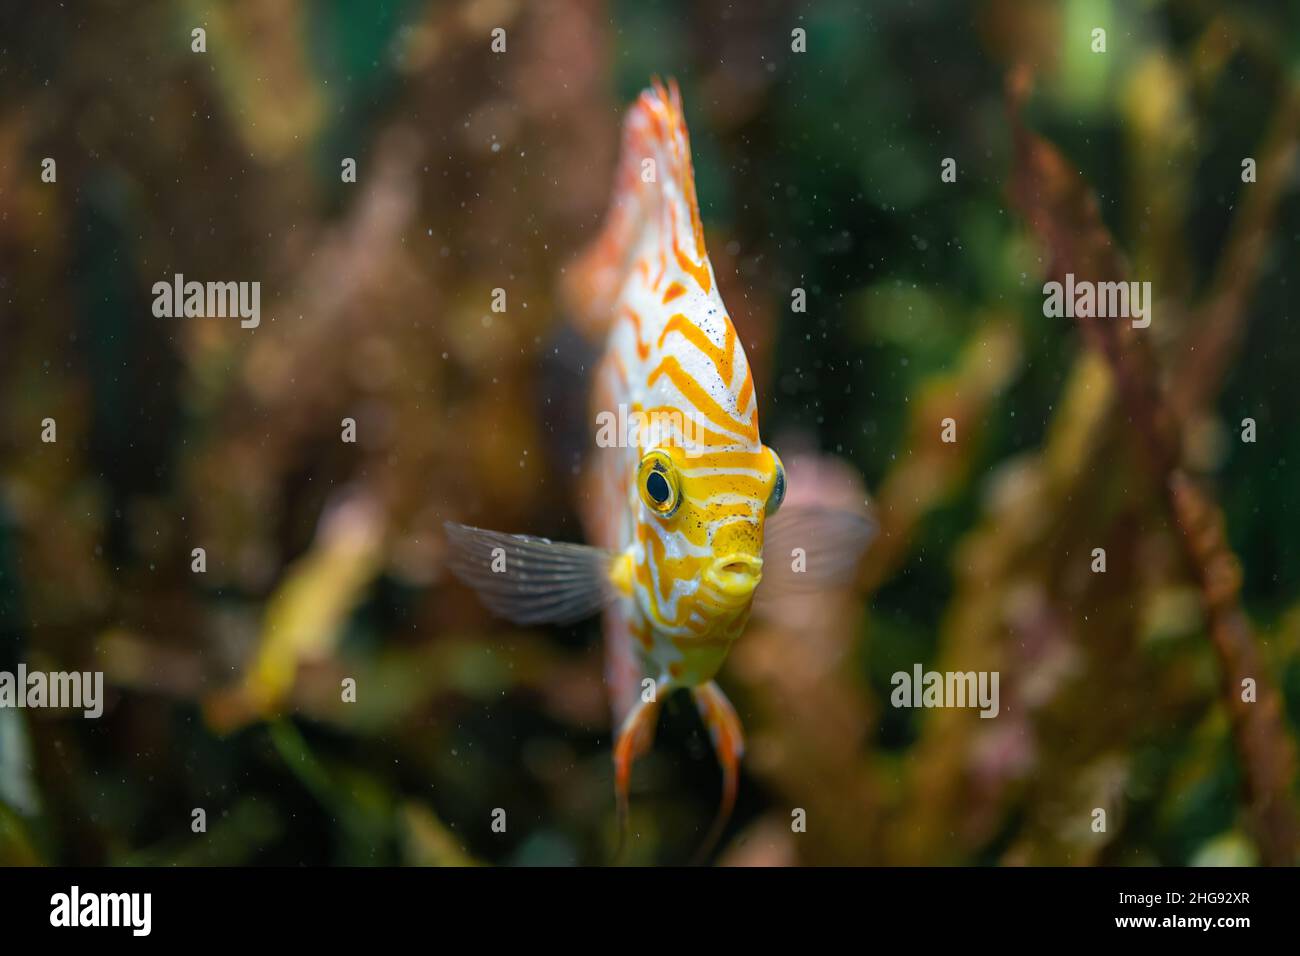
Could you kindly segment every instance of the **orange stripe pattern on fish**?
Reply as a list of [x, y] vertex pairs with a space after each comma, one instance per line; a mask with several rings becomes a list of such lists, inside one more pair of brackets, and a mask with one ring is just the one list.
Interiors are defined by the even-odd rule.
[[841, 534], [819, 534], [814, 523], [792, 523], [785, 545], [806, 534], [803, 549], [824, 552], [793, 569], [784, 552], [765, 560], [765, 525], [775, 525], [787, 480], [779, 456], [760, 441], [757, 394], [743, 346], [723, 303], [704, 242], [686, 125], [677, 86], [656, 83], [637, 100], [626, 119], [613, 202], [602, 234], [566, 276], [566, 289], [580, 327], [606, 342], [591, 391], [598, 445], [587, 463], [583, 520], [595, 548], [448, 524], [454, 548], [453, 568], [493, 609], [520, 623], [570, 623], [603, 610], [611, 704], [620, 730], [614, 747], [615, 787], [621, 821], [625, 819], [632, 763], [651, 746], [659, 707], [670, 692], [682, 687], [692, 692], [723, 769], [723, 799], [714, 837], [734, 806], [744, 739], [737, 713], [713, 679], [749, 618], [754, 592], [766, 573], [814, 572], [803, 581], [823, 582], [851, 571], [869, 536], [870, 524], [862, 516], [836, 513], [830, 522]]

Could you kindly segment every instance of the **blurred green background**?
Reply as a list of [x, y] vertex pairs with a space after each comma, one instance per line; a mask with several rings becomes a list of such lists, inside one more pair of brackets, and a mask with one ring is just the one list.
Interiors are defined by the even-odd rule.
[[[710, 256], [755, 370], [765, 440], [802, 465], [790, 493], [823, 501], [871, 494], [883, 528], [853, 592], [796, 597], [757, 616], [720, 677], [750, 735], [739, 806], [715, 861], [744, 864], [1154, 864], [1295, 862], [1293, 740], [1300, 723], [1300, 407], [1293, 307], [1300, 226], [1300, 6], [1272, 2], [951, 0], [786, 3], [283, 0], [7, 4], [0, 12], [0, 668], [103, 669], [109, 697], [100, 721], [49, 711], [0, 711], [0, 862], [64, 864], [554, 864], [611, 862], [617, 840], [598, 626], [526, 631], [495, 621], [443, 571], [443, 520], [578, 540], [576, 468], [587, 441], [583, 362], [556, 291], [564, 268], [596, 232], [608, 200], [622, 111], [656, 73], [682, 84]], [[1070, 251], [1108, 249], [1155, 292], [1146, 383], [1166, 398], [1181, 467], [1221, 509], [1241, 595], [1200, 581], [1110, 365], [1068, 319], [1044, 318], [1042, 284], [1054, 271], [1086, 271]], [[701, 840], [719, 798], [719, 773], [694, 707], [670, 701], [654, 753], [637, 766], [627, 863], [684, 862]], [[1002, 714], [890, 708], [891, 673], [924, 667], [1001, 672]], [[179, 272], [191, 279], [261, 281], [261, 324], [153, 317], [151, 285]], [[1208, 605], [1243, 612], [1265, 697], [1249, 717], [1233, 717], [1234, 667], [1215, 651]], [[1024, 131], [1062, 161], [1051, 180], [1031, 176], [1006, 90], [1024, 79]], [[1096, 199], [1087, 216], [1051, 199], [1073, 189]], [[1035, 225], [1016, 189], [1056, 210]], [[943, 417], [958, 421], [957, 443], [938, 441]], [[1092, 548], [1107, 549], [1107, 573], [1090, 573]], [[808, 312], [790, 312], [792, 288], [807, 289]], [[508, 289], [508, 313], [489, 311], [496, 287]], [[191, 573], [192, 548], [206, 549], [207, 573]], [[44, 418], [57, 420], [58, 443], [40, 442]], [[57, 159], [57, 182], [41, 182], [42, 158]], [[1242, 183], [1242, 158], [1257, 160], [1258, 181]], [[345, 677], [357, 680], [357, 703], [339, 700]], [[790, 832], [793, 809], [807, 811], [807, 833]], [[357, 420], [357, 443], [339, 441], [346, 417]], [[357, 183], [340, 182], [346, 157], [357, 160]], [[957, 182], [940, 181], [943, 159], [956, 159]], [[193, 28], [206, 29], [206, 53], [191, 52]]]

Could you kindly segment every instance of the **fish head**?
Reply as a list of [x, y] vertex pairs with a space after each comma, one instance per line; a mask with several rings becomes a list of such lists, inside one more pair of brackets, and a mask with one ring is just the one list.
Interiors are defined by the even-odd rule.
[[686, 629], [704, 638], [742, 625], [763, 572], [764, 520], [778, 508], [785, 493], [785, 472], [777, 454], [761, 444], [754, 450], [727, 450], [692, 456], [679, 447], [655, 447], [641, 456], [636, 476], [637, 508], [637, 538], [640, 543], [637, 598], [648, 618], [662, 625]]

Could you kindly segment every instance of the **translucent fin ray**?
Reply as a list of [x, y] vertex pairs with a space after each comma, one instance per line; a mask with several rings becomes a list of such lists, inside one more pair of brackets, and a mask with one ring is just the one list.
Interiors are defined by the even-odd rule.
[[805, 591], [821, 588], [834, 589], [851, 584], [862, 556], [877, 532], [877, 523], [870, 516], [856, 512], [810, 505], [792, 505], [784, 508], [766, 522], [763, 551], [764, 567], [760, 594], [767, 598], [786, 591]]
[[460, 580], [475, 591], [488, 610], [519, 625], [572, 624], [596, 614], [614, 596], [608, 579], [612, 556], [602, 549], [572, 543], [554, 542], [544, 538], [497, 532], [449, 522], [444, 525], [451, 545], [450, 568]]

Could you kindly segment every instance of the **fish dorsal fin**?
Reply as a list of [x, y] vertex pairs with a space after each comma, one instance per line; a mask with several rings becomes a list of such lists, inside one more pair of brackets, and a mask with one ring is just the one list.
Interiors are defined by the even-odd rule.
[[555, 542], [540, 537], [502, 533], [449, 522], [444, 525], [451, 546], [449, 566], [459, 579], [474, 590], [491, 611], [519, 625], [572, 624], [598, 613], [615, 594], [610, 578], [613, 555], [602, 549], [573, 543]]
[[589, 336], [600, 337], [613, 319], [618, 298], [638, 258], [649, 251], [671, 270], [688, 272], [707, 293], [713, 284], [698, 206], [687, 126], [677, 85], [671, 78], [666, 86], [656, 79], [630, 109], [624, 123], [621, 151], [612, 201], [601, 234], [568, 270], [564, 281], [566, 300], [578, 326]]

